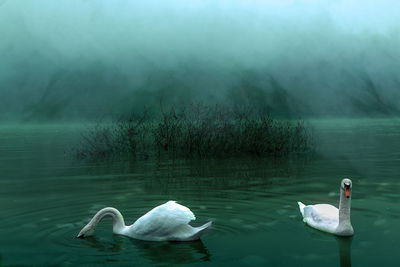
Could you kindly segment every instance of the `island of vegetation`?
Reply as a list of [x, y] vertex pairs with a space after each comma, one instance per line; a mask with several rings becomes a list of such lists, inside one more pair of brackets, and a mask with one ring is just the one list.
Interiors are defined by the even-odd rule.
[[107, 123], [97, 123], [82, 134], [82, 141], [75, 153], [80, 158], [93, 158], [123, 156], [147, 158], [165, 156], [177, 158], [211, 158], [241, 156], [255, 156], [259, 157], [268, 156], [279, 157], [297, 154], [308, 154], [314, 150], [314, 141], [310, 130], [302, 120], [275, 118], [263, 112], [256, 112], [248, 107], [241, 108], [218, 105], [209, 106], [198, 104], [179, 107], [172, 107], [165, 110], [161, 108], [159, 114], [150, 115], [145, 110], [142, 114], [119, 118]]

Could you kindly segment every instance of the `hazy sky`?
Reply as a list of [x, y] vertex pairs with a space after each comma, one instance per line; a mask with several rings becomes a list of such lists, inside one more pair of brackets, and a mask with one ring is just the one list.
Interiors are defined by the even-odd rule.
[[269, 0], [204, 1], [196, 0], [135, 1], [119, 0], [110, 1], [70, 0], [0, 0], [0, 106], [1, 118], [20, 117], [24, 118], [47, 117], [54, 119], [90, 118], [110, 113], [128, 112], [144, 105], [152, 107], [161, 101], [174, 104], [186, 103], [190, 101], [220, 102], [232, 104], [248, 103], [261, 106], [278, 113], [316, 115], [326, 114], [337, 115], [368, 114], [393, 114], [400, 110], [400, 1], [365, 1]]

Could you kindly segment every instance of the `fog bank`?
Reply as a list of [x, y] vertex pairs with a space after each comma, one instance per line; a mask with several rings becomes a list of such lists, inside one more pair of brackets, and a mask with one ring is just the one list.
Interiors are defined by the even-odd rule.
[[192, 0], [142, 1], [28, 0], [2, 1], [0, 5], [0, 119], [23, 119], [28, 120], [45, 119], [60, 120], [89, 119], [141, 110], [145, 107], [153, 110], [163, 106], [185, 104], [192, 102], [250, 105], [277, 115], [310, 117], [323, 116], [376, 116], [397, 115], [400, 110], [400, 3], [396, 1], [332, 1], [303, 0], [291, 1], [208, 1]]

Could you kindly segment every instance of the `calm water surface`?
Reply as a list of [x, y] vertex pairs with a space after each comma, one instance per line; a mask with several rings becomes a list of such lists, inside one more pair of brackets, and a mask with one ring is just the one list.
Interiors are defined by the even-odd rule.
[[[0, 265], [114, 265], [171, 265], [178, 264], [235, 266], [350, 266], [400, 266], [400, 227], [400, 119], [375, 119], [353, 120], [311, 120], [319, 146], [317, 155], [311, 158], [296, 158], [285, 160], [242, 158], [200, 161], [140, 160], [133, 162], [120, 160], [96, 161], [78, 161], [69, 156], [68, 149], [79, 140], [79, 132], [85, 129], [80, 125], [47, 125], [33, 126], [1, 125], [0, 133]], [[78, 232], [101, 207], [114, 206], [120, 210], [129, 224], [152, 208], [171, 199], [189, 207], [198, 217], [193, 226], [212, 220], [215, 226], [198, 242], [145, 242], [111, 234], [111, 220], [106, 220], [98, 226], [93, 237], [85, 239], [74, 238]], [[326, 203], [337, 205], [340, 180], [349, 176], [353, 181], [352, 222], [355, 232], [354, 238], [339, 238], [310, 229], [303, 224], [295, 201], [300, 200], [307, 204]]]

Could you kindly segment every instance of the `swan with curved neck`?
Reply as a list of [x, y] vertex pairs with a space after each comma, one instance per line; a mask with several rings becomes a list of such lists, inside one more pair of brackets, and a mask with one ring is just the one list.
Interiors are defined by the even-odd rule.
[[204, 232], [209, 229], [212, 223], [211, 221], [199, 227], [193, 227], [188, 224], [191, 220], [195, 220], [194, 214], [186, 207], [179, 204], [174, 201], [169, 201], [154, 208], [141, 217], [133, 224], [129, 226], [126, 226], [122, 215], [117, 209], [110, 207], [104, 208], [97, 212], [87, 225], [80, 231], [77, 237], [82, 238], [91, 235], [99, 222], [106, 217], [112, 217], [113, 231], [115, 234], [124, 235], [132, 238], [150, 241], [163, 241], [167, 240], [172, 241], [187, 241], [199, 239]]
[[340, 190], [340, 196], [339, 209], [331, 205], [327, 204], [305, 205], [301, 202], [298, 202], [299, 207], [301, 213], [303, 217], [303, 221], [308, 225], [319, 230], [334, 234], [341, 236], [352, 236], [354, 233], [350, 218], [351, 203], [352, 183], [350, 179], [346, 178], [342, 180]]

